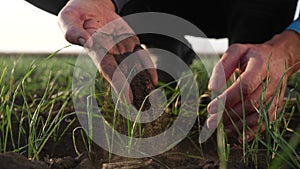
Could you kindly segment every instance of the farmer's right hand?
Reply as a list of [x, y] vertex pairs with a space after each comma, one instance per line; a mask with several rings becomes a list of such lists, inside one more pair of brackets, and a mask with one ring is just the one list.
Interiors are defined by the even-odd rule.
[[[300, 69], [300, 37], [298, 33], [290, 30], [286, 30], [281, 33], [276, 35], [268, 41], [262, 44], [232, 44], [222, 57], [216, 66], [210, 80], [209, 87], [215, 93], [220, 92], [225, 83], [236, 70], [240, 72], [238, 79], [208, 105], [208, 111], [211, 116], [208, 120], [208, 128], [215, 129], [218, 124], [218, 115], [220, 107], [225, 109], [222, 116], [226, 134], [230, 137], [238, 135], [238, 139], [241, 143], [245, 137], [248, 141], [252, 140], [259, 134], [265, 131], [268, 123], [276, 119], [276, 113], [282, 108], [283, 104], [284, 92], [286, 88], [288, 77]], [[268, 117], [265, 119], [263, 112], [260, 108], [268, 111]], [[244, 137], [241, 133], [246, 129]], [[268, 120], [270, 121], [261, 121], [262, 119]]]
[[[125, 94], [128, 93], [130, 94], [125, 96], [127, 101], [132, 102], [133, 98], [132, 92], [130, 88], [123, 88], [125, 83], [127, 85], [125, 76], [123, 74], [118, 76], [114, 82], [111, 82], [115, 71], [118, 65], [113, 56], [132, 52], [136, 46], [141, 44], [138, 38], [126, 22], [115, 12], [116, 10], [114, 5], [111, 0], [70, 0], [60, 12], [58, 16], [59, 18], [59, 24], [65, 36], [66, 40], [73, 44], [75, 44], [86, 47], [96, 55], [91, 54], [90, 56], [105, 79], [113, 86], [118, 95], [122, 89]], [[139, 56], [140, 61], [144, 67], [150, 66], [154, 67], [150, 58], [146, 52], [140, 51]], [[157, 74], [155, 69], [148, 69], [154, 84], [157, 84]]]

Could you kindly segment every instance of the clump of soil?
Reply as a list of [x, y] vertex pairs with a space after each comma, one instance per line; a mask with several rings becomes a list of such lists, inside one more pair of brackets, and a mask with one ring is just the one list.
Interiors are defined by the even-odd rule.
[[[136, 60], [135, 58], [134, 63], [133, 62], [134, 67], [126, 67], [125, 63], [121, 68], [121, 69], [125, 75], [129, 75], [130, 73], [134, 73], [138, 72], [131, 81], [130, 86], [132, 90], [133, 94], [133, 104], [138, 110], [141, 108], [142, 112], [143, 111], [149, 109], [151, 106], [148, 98], [146, 98], [155, 87], [153, 83], [150, 75], [147, 70], [143, 70], [143, 68], [142, 64], [138, 58]], [[119, 55], [114, 55], [115, 59], [119, 65], [125, 58], [131, 54], [133, 54], [130, 52]], [[143, 50], [142, 46], [137, 45], [136, 46], [133, 51], [133, 53], [138, 51], [139, 50]], [[144, 99], [145, 101], [144, 105], [143, 105]]]
[[[109, 153], [104, 150], [102, 152], [92, 153], [90, 156], [86, 153], [76, 157], [67, 156], [59, 158], [60, 157], [46, 158], [46, 157], [42, 160], [30, 160], [19, 154], [10, 152], [5, 154], [0, 154], [0, 169], [71, 169], [164, 169], [168, 168], [177, 169], [219, 169], [219, 163], [216, 148], [216, 143], [212, 140], [202, 145], [202, 152], [198, 152], [192, 144], [192, 140], [196, 141], [197, 137], [192, 137], [191, 139], [186, 139], [170, 150], [162, 154], [153, 157], [137, 159], [132, 159], [115, 155], [112, 155], [109, 161], [108, 156], [99, 154]], [[249, 168], [241, 162], [240, 163], [242, 150], [238, 147], [232, 149], [232, 158], [229, 159], [227, 167], [233, 169]], [[95, 149], [99, 149], [96, 146]]]
[[[168, 168], [177, 169], [219, 169], [219, 163], [216, 139], [216, 133], [206, 142], [200, 145], [198, 143], [198, 133], [197, 135], [198, 126], [196, 123], [190, 132], [188, 137], [183, 140], [177, 145], [168, 151], [159, 155], [152, 157], [137, 159], [132, 159], [111, 154], [105, 150], [93, 143], [92, 147], [92, 151], [90, 154], [86, 153], [79, 134], [78, 132], [76, 135], [78, 150], [83, 153], [77, 157], [72, 144], [72, 135], [66, 134], [58, 143], [54, 144], [50, 142], [46, 145], [42, 152], [39, 160], [30, 160], [20, 154], [9, 152], [4, 154], [0, 154], [0, 169], [113, 169], [164, 169]], [[251, 169], [256, 167], [251, 164], [247, 165], [243, 163], [243, 152], [242, 147], [233, 143], [230, 147], [230, 156], [227, 162], [227, 168], [234, 169]], [[267, 164], [265, 158], [267, 152], [260, 148], [257, 153], [258, 159], [258, 168], [261, 169], [266, 168]], [[77, 120], [72, 127], [67, 133], [71, 133], [74, 128], [80, 126]], [[62, 126], [67, 125], [69, 121], [64, 121]], [[295, 122], [299, 121], [300, 117], [296, 116]], [[17, 131], [16, 129], [12, 131]]]
[[9, 152], [4, 154], [0, 154], [0, 168], [3, 169], [101, 169], [101, 163], [98, 161], [91, 161], [86, 154], [81, 155], [75, 158], [68, 156], [61, 158], [56, 158], [46, 159], [42, 161], [38, 160], [30, 160], [19, 154], [17, 153]]
[[3, 169], [38, 169], [47, 168], [47, 166], [44, 162], [38, 161], [31, 161], [26, 158], [23, 156], [16, 153], [10, 152], [5, 154], [0, 154], [0, 168]]

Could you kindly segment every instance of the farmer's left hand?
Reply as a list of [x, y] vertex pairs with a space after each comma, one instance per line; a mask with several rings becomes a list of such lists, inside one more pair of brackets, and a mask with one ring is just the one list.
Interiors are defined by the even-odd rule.
[[[300, 37], [296, 32], [290, 31], [284, 31], [284, 32], [275, 36], [270, 40], [262, 44], [234, 44], [229, 47], [215, 67], [209, 83], [209, 89], [213, 92], [219, 92], [224, 85], [225, 80], [220, 73], [224, 68], [225, 77], [227, 81], [236, 70], [240, 71], [238, 79], [208, 105], [208, 111], [211, 116], [208, 120], [208, 127], [213, 129], [217, 126], [215, 113], [216, 114], [218, 110], [218, 103], [220, 100], [224, 100], [225, 109], [223, 113], [223, 123], [228, 136], [238, 136], [239, 141], [241, 141], [241, 135], [238, 135], [237, 129], [241, 132], [243, 129], [243, 124], [246, 123], [247, 128], [246, 135], [247, 140], [251, 141], [257, 132], [263, 132], [266, 127], [264, 121], [260, 129], [258, 122], [260, 114], [259, 113], [261, 96], [263, 99], [263, 104], [265, 105], [271, 101], [271, 105], [268, 109], [269, 120], [273, 121], [276, 117], [276, 112], [282, 107], [284, 94], [288, 77], [300, 68], [299, 64], [300, 56]], [[243, 120], [243, 114], [245, 114], [245, 122]]]
[[[137, 36], [128, 24], [116, 13], [114, 3], [110, 0], [70, 0], [60, 12], [58, 16], [59, 20], [59, 24], [67, 40], [71, 43], [87, 47], [89, 54], [99, 71], [115, 90], [117, 94], [121, 93], [125, 94], [125, 100], [129, 103], [133, 101], [133, 94], [131, 89], [123, 72], [119, 73], [115, 73], [119, 65], [113, 55], [118, 55], [135, 52], [138, 56], [140, 63], [145, 67], [154, 67], [153, 63], [148, 55], [145, 51], [140, 50], [137, 52], [134, 51], [136, 46], [140, 46], [140, 42]], [[147, 69], [155, 85], [157, 82], [157, 74], [155, 69]]]

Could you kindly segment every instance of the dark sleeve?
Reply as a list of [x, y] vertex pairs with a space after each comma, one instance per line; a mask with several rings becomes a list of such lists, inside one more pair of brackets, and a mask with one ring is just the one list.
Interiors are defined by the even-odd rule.
[[39, 8], [48, 12], [52, 14], [57, 15], [59, 12], [65, 5], [68, 1], [69, 0], [24, 0]]
[[120, 13], [121, 9], [122, 11], [123, 6], [124, 6], [131, 0], [112, 0], [112, 1], [116, 7], [117, 13]]

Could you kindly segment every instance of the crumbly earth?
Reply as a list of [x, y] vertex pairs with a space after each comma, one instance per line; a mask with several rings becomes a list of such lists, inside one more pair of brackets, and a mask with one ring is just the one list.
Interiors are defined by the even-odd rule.
[[[190, 136], [181, 141], [180, 143], [168, 151], [159, 155], [152, 157], [137, 159], [131, 159], [111, 154], [95, 144], [92, 145], [92, 152], [89, 154], [85, 152], [85, 149], [79, 133], [75, 137], [77, 144], [77, 150], [82, 153], [77, 156], [72, 143], [72, 130], [80, 125], [77, 120], [74, 125], [58, 143], [48, 142], [40, 156], [40, 160], [31, 160], [20, 154], [11, 152], [0, 154], [0, 169], [126, 169], [165, 169], [169, 168], [176, 169], [219, 169], [219, 161], [217, 151], [216, 136], [215, 134], [206, 142], [200, 145], [198, 144], [197, 124], [193, 127], [190, 133]], [[250, 169], [255, 168], [253, 164], [243, 165], [243, 151], [239, 145], [232, 143], [230, 152], [230, 156], [227, 164], [227, 168], [234, 169]], [[257, 165], [259, 169], [264, 169], [266, 167], [265, 159], [267, 151], [263, 149], [259, 149], [257, 155], [259, 160]], [[300, 118], [299, 117], [292, 122], [296, 127], [299, 126], [297, 122]], [[68, 121], [64, 121], [61, 126], [68, 125]], [[163, 122], [162, 120], [157, 123]]]
[[[142, 64], [138, 58], [134, 60], [134, 64], [133, 62], [134, 67], [124, 67], [125, 65], [122, 66], [121, 69], [125, 75], [133, 74], [138, 73], [133, 78], [130, 84], [130, 86], [132, 90], [134, 99], [133, 100], [133, 105], [139, 110], [142, 105], [143, 105], [142, 109], [140, 110], [146, 110], [150, 108], [151, 106], [149, 100], [146, 96], [150, 94], [150, 92], [154, 90], [155, 87], [147, 70], [143, 70], [143, 68]], [[126, 54], [118, 55], [114, 55], [115, 59], [119, 65], [125, 58], [131, 54], [132, 53], [124, 53]], [[133, 52], [135, 52], [142, 49], [141, 47], [137, 45], [134, 50]], [[143, 103], [145, 99], [146, 98], [144, 105], [143, 104]]]
[[[92, 152], [87, 153], [86, 148], [82, 139], [80, 132], [75, 132], [76, 148], [81, 154], [79, 155], [76, 153], [73, 142], [72, 133], [76, 127], [80, 127], [80, 123], [77, 119], [75, 122], [59, 141], [55, 142], [51, 138], [47, 143], [39, 156], [39, 160], [27, 158], [24, 152], [17, 153], [11, 152], [0, 154], [0, 169], [166, 169], [170, 168], [175, 169], [219, 169], [219, 163], [216, 140], [215, 134], [206, 142], [200, 145], [198, 142], [198, 124], [195, 124], [189, 134], [190, 135], [168, 151], [156, 156], [152, 157], [137, 159], [131, 159], [111, 154], [105, 150], [93, 143], [92, 146]], [[134, 105], [138, 108], [141, 106], [144, 98], [155, 88], [147, 71], [140, 72], [137, 76], [133, 78], [131, 85], [134, 95]], [[176, 117], [172, 114], [165, 113], [152, 123], [147, 123], [144, 127], [145, 137], [156, 135], [170, 126]], [[227, 168], [232, 169], [251, 169], [255, 168], [254, 164], [245, 165], [243, 162], [243, 151], [237, 143], [233, 143], [230, 147], [230, 156], [227, 163]], [[266, 150], [260, 148], [257, 153], [258, 159], [257, 169], [262, 169], [266, 168]], [[18, 134], [18, 120], [14, 118], [12, 120], [13, 134]], [[298, 127], [300, 117], [298, 114], [291, 122], [291, 128]], [[60, 133], [71, 123], [68, 119], [61, 122]], [[119, 64], [128, 54], [116, 56]], [[136, 71], [141, 70], [142, 66], [138, 60], [135, 64]], [[146, 109], [151, 106], [148, 100], [142, 110]], [[66, 108], [65, 113], [74, 112], [73, 108]], [[207, 117], [199, 117], [200, 121], [204, 121]], [[122, 125], [119, 125], [121, 130], [127, 128]], [[8, 145], [8, 150], [12, 150], [12, 145]], [[17, 98], [16, 102], [23, 100]], [[76, 114], [74, 116], [69, 119], [76, 118]], [[44, 113], [47, 117], [48, 112]], [[111, 102], [108, 98], [106, 101]], [[57, 105], [58, 109], [61, 106]]]
[[[215, 142], [212, 140], [202, 145], [202, 153], [198, 152], [191, 145], [191, 140], [186, 139], [170, 150], [160, 155], [151, 158], [133, 159], [126, 158], [113, 155], [111, 160], [109, 162], [105, 151], [100, 152], [98, 148], [98, 153], [92, 153], [91, 158], [85, 153], [79, 156], [67, 156], [59, 158], [51, 157], [53, 158], [45, 158], [42, 160], [30, 160], [19, 154], [10, 152], [0, 155], [0, 169], [164, 169], [168, 168], [177, 169], [219, 169], [219, 161], [217, 157]], [[234, 169], [248, 169], [252, 168], [242, 163], [242, 149], [237, 146], [231, 149], [231, 156], [227, 164], [227, 168]], [[266, 168], [265, 164], [261, 162], [259, 168]], [[264, 157], [265, 152], [259, 153], [260, 157]]]

